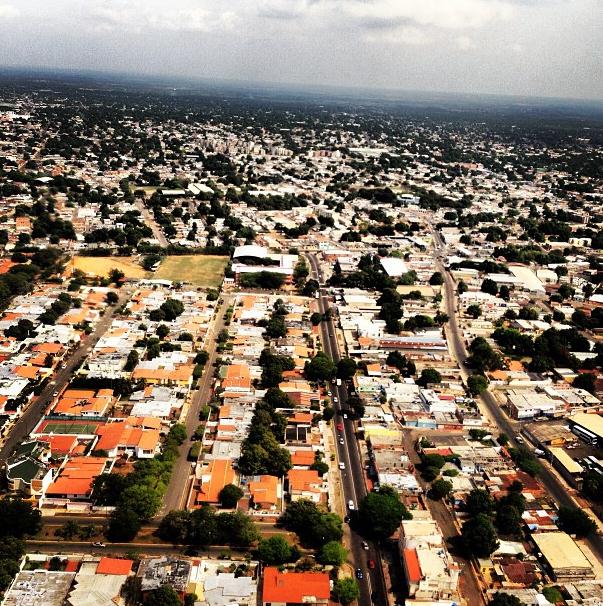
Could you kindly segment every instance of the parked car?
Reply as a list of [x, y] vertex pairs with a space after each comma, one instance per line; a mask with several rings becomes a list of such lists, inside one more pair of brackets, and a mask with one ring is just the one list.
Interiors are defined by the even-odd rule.
[[337, 423], [336, 427], [337, 431], [338, 431], [342, 432], [344, 429], [344, 427], [342, 423]]
[[351, 500], [349, 500], [348, 503], [348, 508], [351, 510], [355, 510], [355, 506], [353, 501]]
[[368, 550], [369, 548], [368, 543], [366, 541], [362, 541], [361, 544], [361, 545], [364, 550]]
[[345, 464], [344, 462], [340, 462], [339, 464], [339, 468], [342, 470], [346, 469], [345, 468]]
[[362, 569], [358, 568], [356, 570], [356, 578], [360, 580], [363, 579], [363, 573]]

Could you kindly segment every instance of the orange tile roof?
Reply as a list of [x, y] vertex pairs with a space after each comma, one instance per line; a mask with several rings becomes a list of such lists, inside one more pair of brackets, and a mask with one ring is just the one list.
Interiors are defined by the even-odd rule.
[[208, 469], [210, 476], [209, 481], [202, 483], [197, 498], [197, 502], [202, 503], [217, 503], [219, 493], [226, 485], [234, 482], [235, 478], [235, 473], [232, 467], [233, 460], [229, 459], [216, 459], [210, 461]]
[[296, 450], [291, 453], [291, 460], [293, 465], [302, 466], [309, 466], [313, 464], [315, 459], [315, 453], [311, 450]]
[[133, 427], [126, 421], [120, 421], [101, 426], [97, 430], [97, 434], [99, 439], [95, 447], [98, 450], [102, 450], [111, 451], [118, 447], [131, 448], [140, 448], [146, 450], [152, 450], [156, 448], [160, 439], [160, 432], [156, 429], [143, 429], [139, 427]]
[[32, 379], [36, 378], [40, 370], [39, 366], [17, 366], [14, 370], [15, 374], [23, 378]]
[[244, 364], [232, 364], [227, 367], [226, 372], [226, 378], [250, 378], [250, 370], [248, 366]]
[[248, 490], [254, 499], [255, 503], [261, 503], [273, 505], [276, 505], [278, 501], [278, 485], [279, 481], [276, 476], [262, 475], [258, 481], [250, 481], [248, 484]]
[[310, 492], [320, 492], [316, 485], [322, 484], [322, 480], [316, 470], [307, 469], [290, 469], [287, 475], [289, 482], [290, 490]]
[[416, 583], [420, 581], [422, 577], [420, 566], [416, 549], [412, 548], [405, 548], [403, 552], [404, 554], [404, 559], [409, 576], [408, 581], [412, 583]]
[[131, 571], [133, 563], [133, 560], [103, 557], [100, 560], [96, 570], [96, 574], [121, 575], [128, 575]]
[[39, 439], [48, 443], [52, 454], [67, 454], [71, 452], [77, 443], [77, 437], [73, 435], [54, 435], [50, 436], [41, 436]]
[[299, 604], [307, 602], [310, 596], [320, 600], [328, 600], [330, 596], [330, 588], [329, 575], [325, 573], [303, 572], [289, 572], [281, 573], [277, 568], [269, 567], [264, 569], [263, 592], [263, 602], [290, 603]]
[[92, 489], [92, 482], [104, 469], [108, 459], [101, 457], [77, 457], [75, 458], [70, 458], [59, 474], [59, 475], [49, 487], [46, 492], [47, 496], [73, 495], [84, 496], [89, 496]]
[[81, 415], [85, 413], [95, 413], [100, 416], [104, 414], [111, 403], [112, 397], [104, 395], [97, 397], [87, 397], [81, 398], [67, 397], [64, 393], [53, 409], [53, 413], [57, 414], [76, 415]]
[[251, 381], [249, 377], [229, 377], [222, 380], [221, 385], [222, 388], [227, 389], [237, 388], [244, 389], [250, 389], [251, 385]]
[[47, 354], [57, 354], [63, 350], [63, 346], [59, 343], [54, 343], [46, 342], [35, 345], [32, 349], [33, 351], [40, 352]]

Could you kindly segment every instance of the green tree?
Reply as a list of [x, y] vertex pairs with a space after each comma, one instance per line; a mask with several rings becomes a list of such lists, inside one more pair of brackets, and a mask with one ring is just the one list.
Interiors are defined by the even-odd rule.
[[356, 601], [360, 595], [360, 591], [357, 583], [354, 578], [345, 577], [347, 578], [337, 579], [334, 583], [332, 594], [333, 599], [341, 604], [346, 605]]
[[0, 537], [11, 537], [22, 538], [27, 535], [32, 536], [39, 532], [42, 526], [41, 519], [41, 513], [39, 509], [34, 508], [30, 502], [17, 497], [8, 497], [0, 501], [0, 520], [2, 520], [0, 527]]
[[457, 287], [457, 291], [459, 295], [463, 294], [468, 291], [468, 287], [466, 283], [462, 280], [460, 280]]
[[462, 526], [461, 537], [462, 542], [467, 552], [472, 554], [480, 558], [484, 558], [488, 557], [498, 548], [499, 544], [497, 536], [491, 521], [487, 515], [480, 513], [466, 521]]
[[426, 386], [430, 384], [438, 384], [442, 382], [442, 377], [440, 373], [436, 369], [432, 368], [426, 368], [422, 370], [421, 375], [417, 383], [423, 386]]
[[490, 602], [490, 606], [525, 606], [524, 602], [522, 602], [518, 597], [500, 591], [495, 594], [493, 598]]
[[188, 540], [191, 521], [191, 517], [189, 512], [184, 510], [175, 510], [168, 512], [161, 521], [158, 528], [158, 536], [164, 541], [176, 544], [185, 544]]
[[576, 388], [583, 389], [591, 393], [591, 394], [595, 394], [596, 390], [596, 379], [595, 375], [589, 372], [585, 372], [577, 375], [573, 380], [572, 385]]
[[130, 510], [136, 513], [140, 520], [145, 521], [150, 519], [158, 512], [161, 505], [161, 496], [155, 488], [142, 484], [135, 484], [128, 487], [122, 492], [119, 503], [119, 508]]
[[480, 306], [476, 304], [471, 304], [473, 305], [468, 306], [466, 311], [468, 315], [475, 319], [479, 318], [482, 314], [482, 310]]
[[337, 541], [331, 541], [322, 546], [317, 559], [321, 564], [326, 565], [340, 566], [347, 559], [347, 550]]
[[110, 305], [114, 305], [118, 302], [119, 298], [119, 296], [113, 291], [109, 291], [106, 295], [106, 302]]
[[267, 539], [262, 539], [259, 544], [258, 551], [259, 559], [267, 565], [280, 565], [291, 561], [293, 549], [282, 534], [272, 536]]
[[483, 280], [481, 287], [481, 291], [487, 293], [491, 294], [495, 296], [498, 294], [498, 288], [496, 282], [489, 278]]
[[434, 467], [440, 470], [444, 465], [446, 461], [442, 455], [436, 453], [434, 454], [428, 454], [422, 456], [422, 466], [427, 467]]
[[145, 599], [144, 603], [150, 606], [182, 606], [182, 602], [178, 594], [170, 584], [164, 584], [159, 587], [150, 591]]
[[169, 334], [170, 330], [168, 326], [164, 324], [159, 324], [156, 330], [156, 334], [157, 336], [160, 340], [164, 340]]
[[596, 524], [588, 514], [582, 509], [571, 507], [561, 506], [558, 513], [560, 528], [570, 534], [574, 534], [579, 538], [591, 535], [595, 532], [597, 528]]
[[323, 352], [319, 352], [310, 360], [305, 363], [304, 372], [307, 379], [311, 381], [321, 382], [330, 380], [336, 374], [336, 367], [331, 358]]
[[372, 492], [367, 495], [360, 503], [358, 511], [358, 521], [363, 533], [378, 540], [385, 539], [391, 536], [399, 526], [402, 519], [408, 515], [408, 512], [397, 496], [387, 492], [384, 493], [380, 491], [379, 493]]
[[141, 526], [141, 522], [140, 518], [135, 511], [122, 507], [117, 507], [111, 514], [107, 531], [107, 538], [113, 542], [128, 542], [133, 540], [136, 536]]
[[350, 379], [354, 376], [357, 370], [357, 365], [356, 361], [349, 357], [345, 357], [340, 359], [337, 364], [337, 377], [345, 380]]
[[476, 396], [482, 393], [487, 390], [488, 382], [487, 378], [485, 376], [478, 374], [474, 374], [469, 376], [467, 380], [467, 386], [472, 396]]
[[442, 479], [438, 479], [432, 483], [431, 487], [429, 491], [429, 495], [432, 499], [439, 500], [448, 496], [452, 491], [453, 486], [452, 482]]
[[313, 313], [312, 313], [310, 317], [310, 321], [313, 326], [318, 326], [321, 322], [323, 317], [321, 313], [315, 312]]
[[433, 273], [429, 280], [429, 284], [432, 285], [442, 285], [444, 281], [444, 279], [441, 273], [437, 271]]
[[221, 513], [216, 515], [217, 533], [217, 541], [222, 544], [227, 544], [235, 546], [248, 546], [257, 541], [260, 536], [256, 526], [252, 519], [240, 510], [232, 513]]
[[243, 497], [244, 493], [238, 486], [231, 484], [227, 484], [219, 491], [218, 498], [220, 503], [222, 507], [231, 509], [236, 507], [239, 500]]
[[494, 502], [488, 491], [481, 489], [472, 489], [469, 493], [465, 502], [465, 509], [469, 515], [473, 517], [482, 514], [490, 514], [494, 507]]
[[336, 514], [323, 512], [314, 502], [307, 499], [300, 499], [289, 504], [279, 520], [279, 523], [289, 530], [297, 533], [303, 544], [312, 547], [319, 547], [331, 541], [340, 541], [343, 535], [342, 520]]
[[521, 513], [516, 509], [518, 508], [509, 505], [503, 506], [499, 505], [497, 508], [495, 521], [496, 526], [500, 533], [507, 535], [519, 535], [521, 531], [522, 520]]

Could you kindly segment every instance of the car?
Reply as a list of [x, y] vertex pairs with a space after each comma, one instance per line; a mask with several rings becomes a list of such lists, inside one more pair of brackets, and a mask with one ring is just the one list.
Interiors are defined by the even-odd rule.
[[334, 404], [338, 403], [338, 398], [335, 396], [333, 396], [332, 401], [333, 399], [333, 403], [336, 403]]
[[342, 470], [345, 469], [345, 464], [344, 462], [340, 462], [339, 464], [339, 468]]
[[58, 397], [59, 393], [59, 391], [55, 391], [54, 393], [53, 391], [53, 397]]
[[339, 444], [343, 445], [344, 444], [344, 440], [343, 437], [339, 437]]
[[355, 506], [353, 500], [349, 500], [348, 503], [348, 508], [353, 511], [354, 509], [355, 511]]
[[344, 413], [343, 416], [344, 419], [348, 419], [348, 417], [347, 413]]
[[373, 559], [369, 559], [367, 563], [369, 569], [374, 569], [375, 567], [375, 561]]
[[520, 444], [523, 444], [524, 442], [523, 436], [517, 435], [515, 437], [516, 442]]
[[342, 423], [337, 423], [336, 427], [337, 431], [338, 431], [342, 432], [344, 429], [344, 427]]
[[356, 578], [360, 580], [363, 579], [363, 573], [362, 569], [358, 568], [356, 570]]
[[107, 546], [103, 543], [99, 541], [92, 543], [92, 546], [97, 547], [103, 548]]
[[362, 541], [361, 543], [361, 547], [365, 550], [368, 550], [369, 548], [368, 543], [366, 541]]

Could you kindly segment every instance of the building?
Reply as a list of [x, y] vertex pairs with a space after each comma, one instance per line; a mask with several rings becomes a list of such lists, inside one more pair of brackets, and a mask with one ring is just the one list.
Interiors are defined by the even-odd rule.
[[584, 441], [594, 445], [599, 445], [603, 444], [603, 416], [596, 414], [582, 413], [578, 413], [567, 418], [572, 432]]
[[591, 563], [577, 544], [569, 535], [563, 532], [548, 532], [532, 534], [532, 538], [552, 576], [555, 580], [560, 582], [584, 579], [595, 579], [595, 573]]
[[52, 482], [53, 476], [52, 469], [48, 463], [51, 454], [51, 450], [46, 442], [39, 441], [22, 442], [4, 464], [9, 488], [11, 492], [19, 491], [28, 496], [41, 496]]
[[2, 606], [63, 606], [76, 574], [70, 572], [62, 572], [42, 570], [27, 571], [22, 570], [17, 575], [3, 597]]
[[276, 567], [267, 567], [264, 571], [262, 598], [262, 606], [296, 606], [300, 604], [314, 604], [326, 606], [329, 604], [330, 592], [329, 574], [323, 573], [304, 572], [302, 573], [285, 571], [281, 573]]
[[183, 559], [170, 556], [162, 556], [157, 558], [144, 558], [140, 563], [137, 575], [141, 580], [141, 589], [143, 593], [151, 591], [158, 588], [164, 584], [168, 584], [172, 586], [176, 592], [183, 594], [187, 591], [187, 587], [191, 572], [191, 561], [187, 559]]

